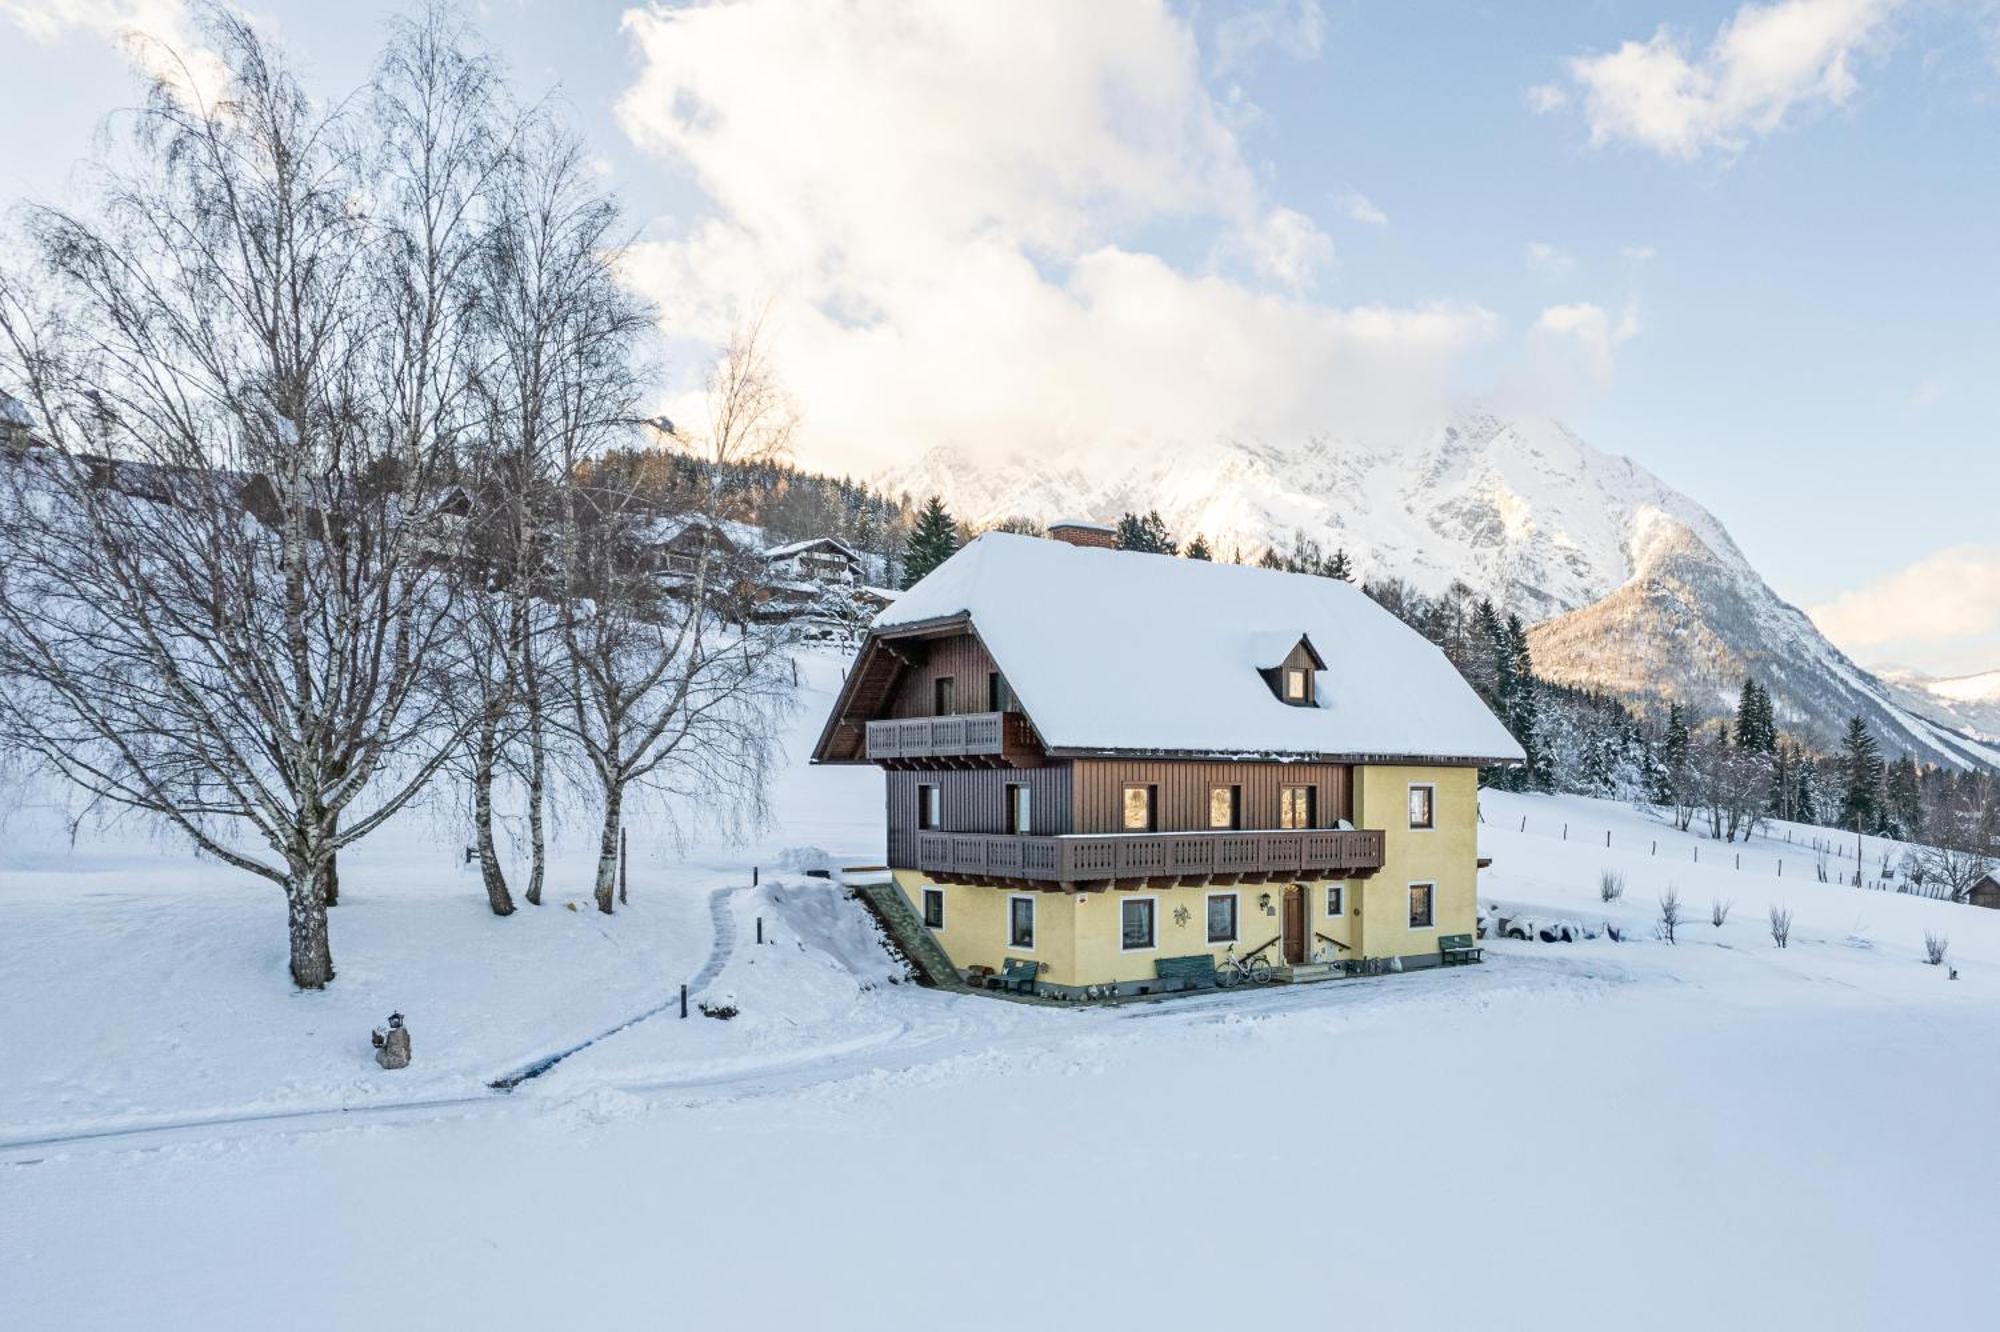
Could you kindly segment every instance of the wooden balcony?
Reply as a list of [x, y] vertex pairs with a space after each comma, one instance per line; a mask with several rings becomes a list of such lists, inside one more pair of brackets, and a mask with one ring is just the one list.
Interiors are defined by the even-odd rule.
[[1042, 747], [1026, 717], [1017, 713], [989, 712], [923, 718], [868, 721], [866, 728], [866, 754], [869, 761], [907, 767], [1032, 766], [1042, 761]]
[[1250, 831], [1024, 836], [973, 833], [917, 832], [914, 868], [929, 875], [975, 881], [1020, 881], [1045, 885], [1155, 880], [1229, 882], [1308, 878], [1361, 878], [1373, 874], [1383, 864], [1383, 833], [1373, 830]]

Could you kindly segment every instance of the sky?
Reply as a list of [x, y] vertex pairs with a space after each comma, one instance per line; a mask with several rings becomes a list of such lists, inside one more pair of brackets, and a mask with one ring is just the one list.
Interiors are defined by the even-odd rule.
[[[734, 0], [682, 5], [492, 0], [466, 9], [529, 94], [557, 91], [629, 212], [635, 242], [627, 271], [661, 306], [679, 403], [713, 342], [760, 309], [802, 418], [801, 465], [866, 473], [941, 444], [1062, 456], [1107, 440], [1193, 448], [1219, 436], [1393, 438], [1439, 401], [1471, 397], [1560, 417], [1600, 448], [1630, 456], [1717, 513], [1764, 576], [1860, 661], [1954, 675], [2000, 664], [2000, 0], [1593, 1], [1571, 5], [1335, 0]], [[65, 200], [105, 118], [138, 98], [132, 65], [164, 69], [167, 47], [198, 52], [175, 77], [209, 76], [182, 0], [0, 0], [1, 199]], [[365, 78], [392, 4], [250, 0], [246, 7], [330, 95]]]

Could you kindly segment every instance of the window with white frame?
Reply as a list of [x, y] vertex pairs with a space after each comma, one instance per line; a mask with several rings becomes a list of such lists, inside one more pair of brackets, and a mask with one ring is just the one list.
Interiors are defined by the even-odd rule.
[[1329, 918], [1337, 919], [1343, 916], [1344, 910], [1344, 884], [1334, 883], [1327, 886], [1326, 913]]
[[1032, 949], [1034, 945], [1034, 926], [1035, 902], [1032, 897], [1016, 896], [1010, 898], [1009, 919], [1009, 947], [1020, 949]]
[[1232, 943], [1238, 941], [1238, 894], [1231, 893], [1212, 895], [1207, 898], [1207, 942], [1212, 943]]
[[936, 830], [942, 827], [941, 808], [941, 789], [938, 785], [922, 784], [917, 787], [918, 802], [917, 825], [920, 830]]
[[1414, 830], [1426, 830], [1435, 828], [1435, 787], [1429, 784], [1412, 784], [1409, 788], [1409, 827]]
[[1427, 928], [1433, 925], [1433, 901], [1435, 884], [1430, 883], [1414, 883], [1409, 886], [1409, 923], [1411, 928]]
[[944, 925], [944, 892], [937, 888], [925, 888], [923, 892], [923, 917], [925, 925], [932, 929], [941, 929]]
[[1126, 950], [1150, 949], [1155, 946], [1155, 901], [1150, 898], [1126, 899], [1121, 905], [1121, 949]]

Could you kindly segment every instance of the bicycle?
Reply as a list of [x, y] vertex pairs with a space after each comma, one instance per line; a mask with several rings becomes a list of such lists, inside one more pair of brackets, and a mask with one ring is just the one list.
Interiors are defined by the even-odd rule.
[[1271, 983], [1273, 976], [1273, 966], [1261, 956], [1275, 943], [1275, 939], [1238, 959], [1233, 944], [1227, 951], [1224, 958], [1217, 964], [1216, 973], [1217, 985], [1226, 988], [1245, 982], [1259, 985]]

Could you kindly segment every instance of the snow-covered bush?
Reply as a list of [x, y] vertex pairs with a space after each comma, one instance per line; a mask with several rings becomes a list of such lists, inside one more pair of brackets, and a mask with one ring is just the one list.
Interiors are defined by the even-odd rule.
[[1625, 890], [1625, 877], [1621, 872], [1606, 870], [1600, 873], [1600, 895], [1601, 901], [1608, 903], [1621, 899]]
[[1677, 887], [1671, 884], [1659, 897], [1660, 911], [1657, 928], [1660, 937], [1669, 944], [1675, 944], [1677, 927], [1682, 918], [1681, 912], [1682, 906]]
[[1769, 909], [1770, 932], [1776, 946], [1781, 949], [1787, 948], [1792, 920], [1792, 913], [1789, 907], [1773, 903]]
[[1724, 925], [1733, 906], [1733, 902], [1720, 899], [1715, 899], [1712, 904], [1711, 919], [1714, 927], [1719, 928]]
[[1949, 948], [1949, 939], [1945, 936], [1927, 930], [1924, 937], [1925, 957], [1926, 963], [1935, 966], [1943, 963]]

